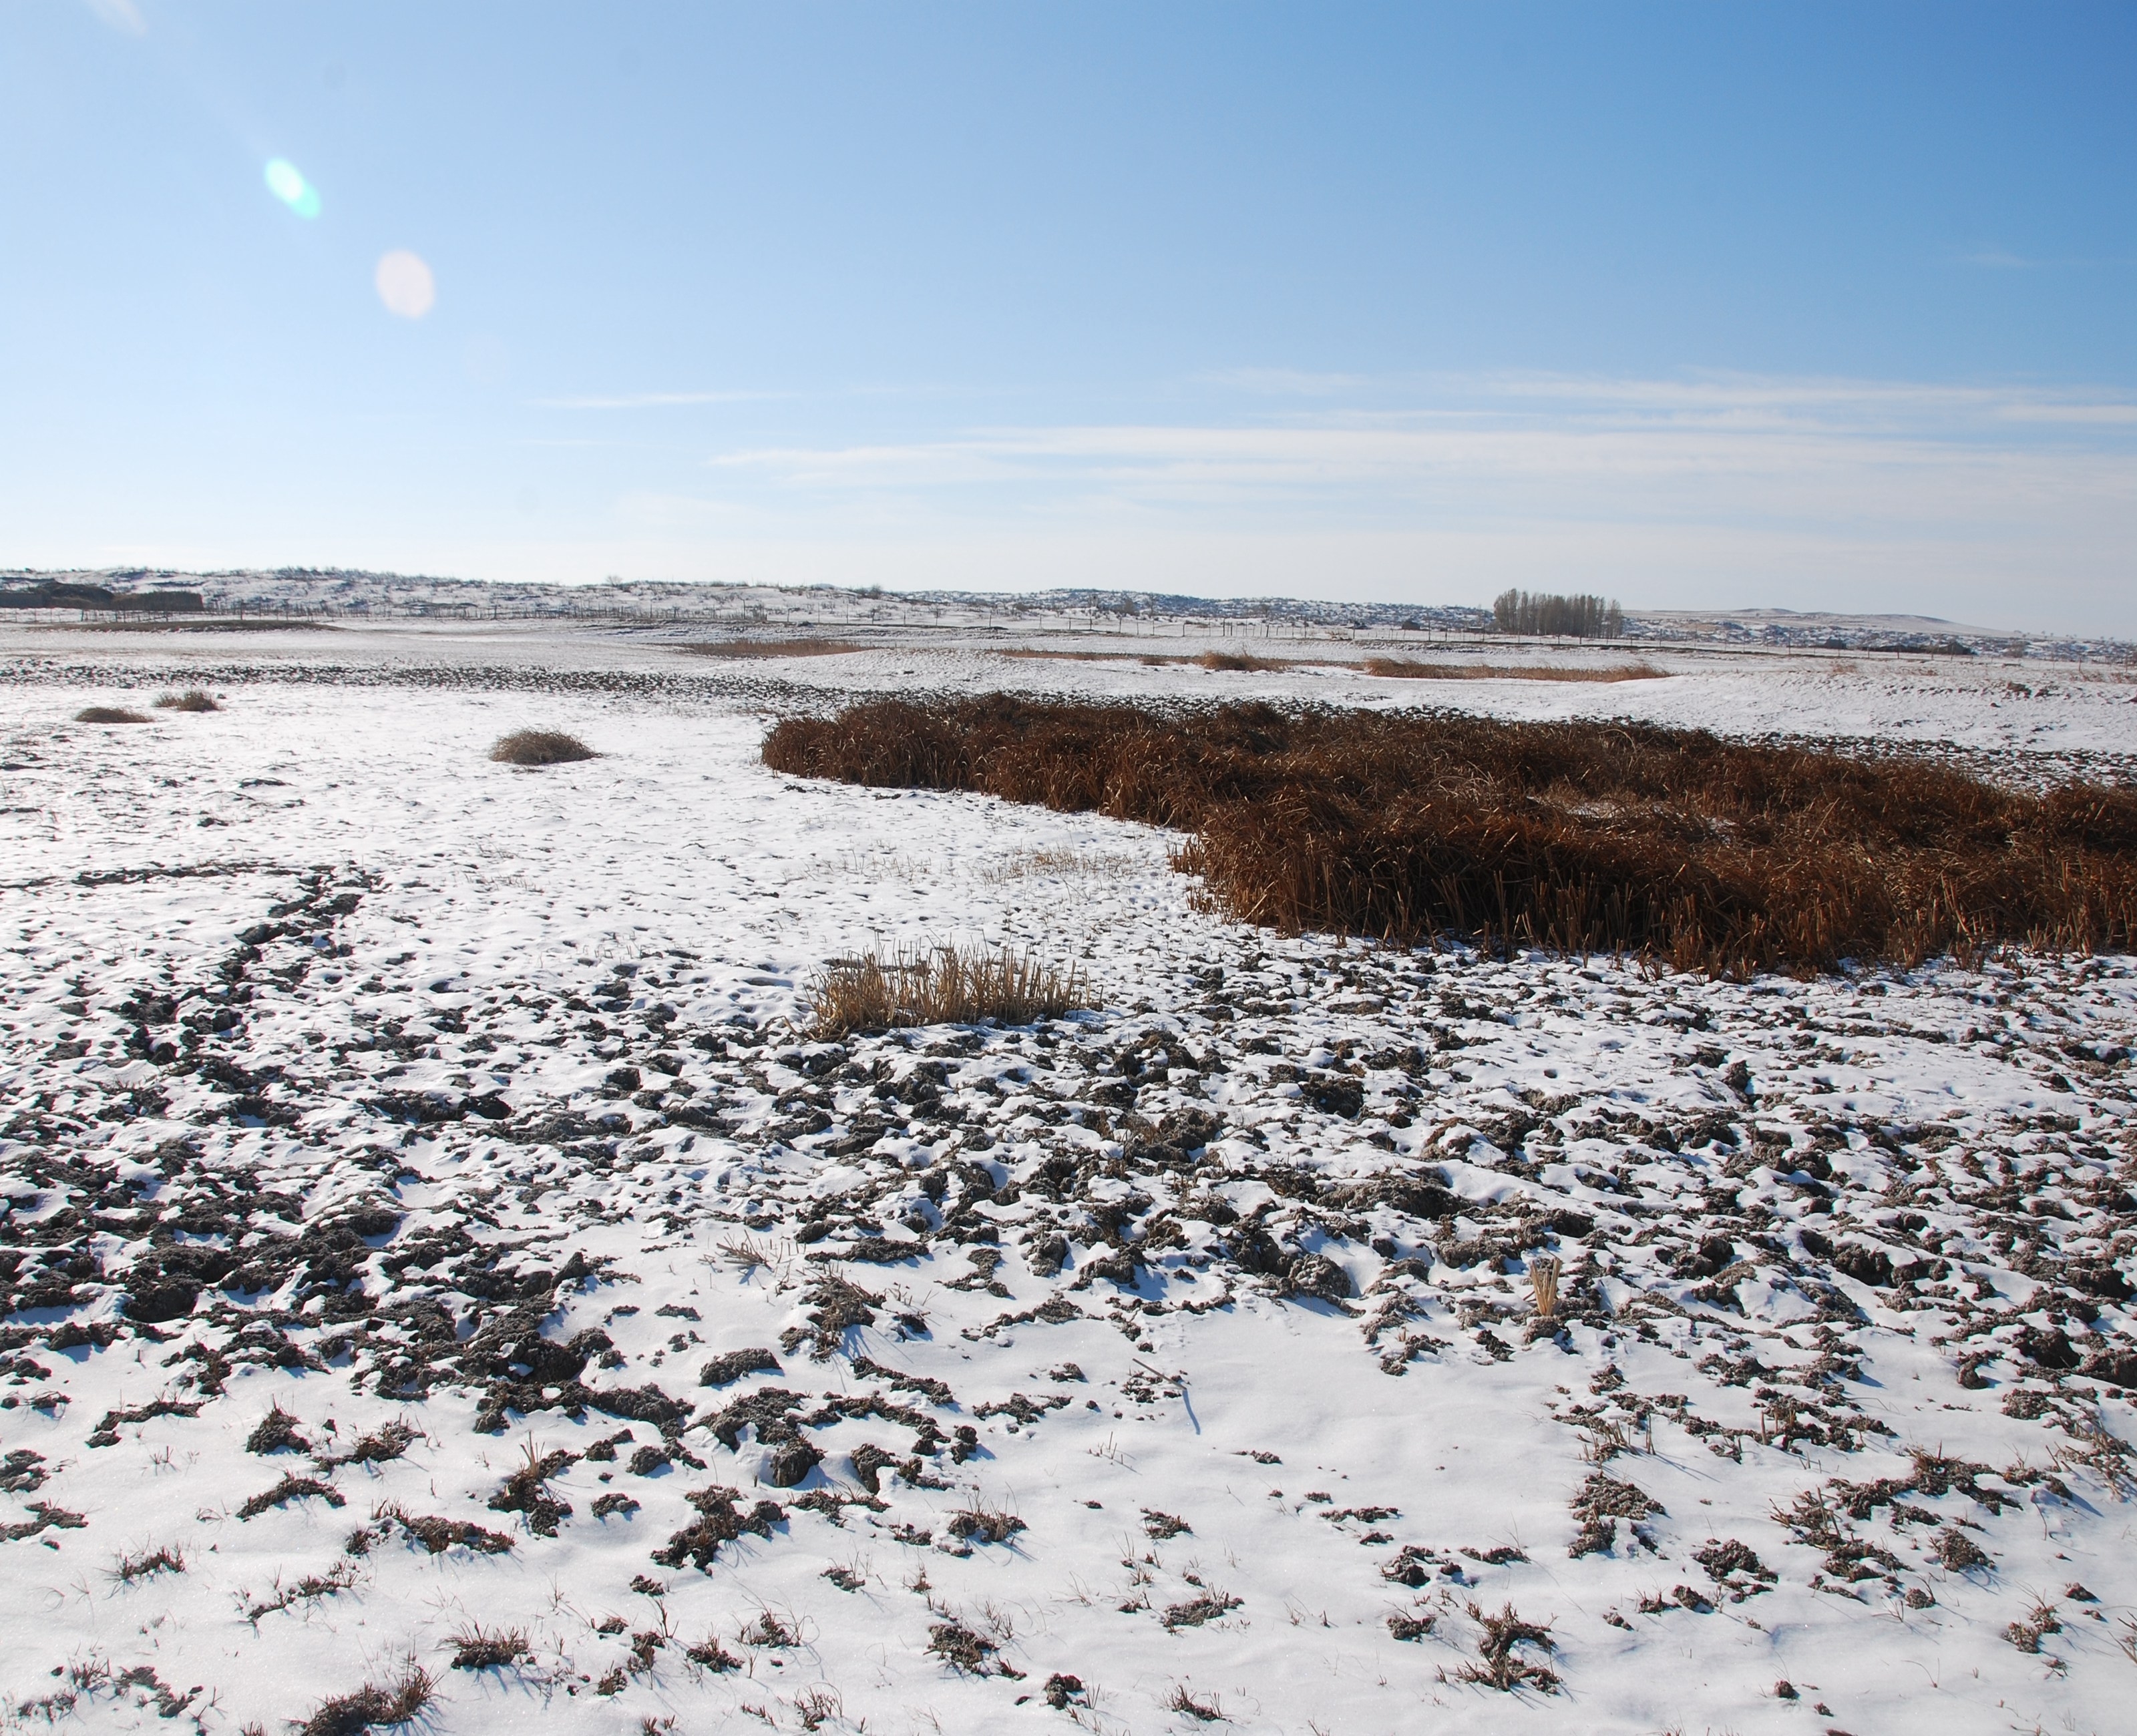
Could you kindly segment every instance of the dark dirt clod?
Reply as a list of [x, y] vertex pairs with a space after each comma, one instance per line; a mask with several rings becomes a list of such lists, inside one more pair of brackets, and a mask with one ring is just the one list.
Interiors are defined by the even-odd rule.
[[699, 1384], [708, 1387], [724, 1386], [753, 1373], [780, 1374], [781, 1370], [775, 1354], [768, 1348], [737, 1349], [715, 1356], [703, 1364], [699, 1374]]

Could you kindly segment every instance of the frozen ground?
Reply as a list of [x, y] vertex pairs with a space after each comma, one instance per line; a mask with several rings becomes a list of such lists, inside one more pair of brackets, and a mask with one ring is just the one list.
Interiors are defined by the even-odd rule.
[[[430, 1728], [744, 1729], [1394, 1731], [1424, 1729], [1829, 1732], [2115, 1730], [2137, 1677], [2130, 1311], [2137, 980], [2122, 958], [1727, 985], [1590, 960], [1385, 951], [1244, 931], [1197, 912], [1159, 834], [969, 799], [798, 785], [754, 763], [769, 708], [896, 685], [1378, 697], [1390, 686], [1341, 671], [1249, 676], [903, 649], [737, 668], [632, 640], [357, 633], [226, 642], [18, 638], [0, 767], [7, 951], [1, 1038], [0, 1705], [11, 1722], [285, 1729], [333, 1698], [431, 1671]], [[1620, 712], [1731, 730], [1948, 742], [2008, 767], [2128, 764], [2130, 688], [2052, 672], [1706, 659], [1665, 682], [1444, 684], [1414, 698], [1526, 715]], [[821, 1045], [795, 1031], [812, 970], [871, 944], [1013, 940], [1088, 969], [1104, 1008], [1033, 1031], [937, 1030]], [[227, 695], [223, 712], [94, 728], [71, 712], [202, 678]], [[575, 729], [605, 756], [537, 773], [489, 764], [488, 742], [525, 722]], [[1557, 1315], [1537, 1318], [1533, 1271], [1563, 1262]]]

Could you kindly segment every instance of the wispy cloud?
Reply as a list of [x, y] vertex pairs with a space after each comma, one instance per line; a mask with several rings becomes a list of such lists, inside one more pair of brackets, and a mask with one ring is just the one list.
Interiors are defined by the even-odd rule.
[[145, 19], [133, 0], [83, 0], [89, 10], [105, 25], [122, 33], [139, 36], [145, 34], [148, 27]]
[[2041, 269], [2050, 262], [2024, 257], [1997, 246], [1988, 246], [1959, 255], [1962, 263], [1991, 270], [2027, 270]]
[[996, 490], [1038, 503], [1055, 493], [1142, 504], [1229, 503], [1244, 512], [1321, 500], [1335, 510], [1396, 511], [1429, 500], [1435, 512], [1461, 509], [1454, 488], [1473, 502], [1521, 500], [1529, 511], [1641, 509], [1712, 514], [1803, 509], [1816, 500], [1881, 519], [1959, 493], [1984, 511], [1996, 499], [2093, 490], [2113, 498], [2137, 486], [2137, 457], [2120, 430], [2137, 425], [2137, 398], [2106, 392], [1750, 378], [1653, 381], [1526, 377], [1469, 381], [1438, 406], [1365, 411], [1328, 407], [1247, 423], [1112, 424], [983, 428], [908, 442], [740, 449], [713, 456], [711, 466], [794, 488], [833, 490]]
[[1529, 375], [1448, 379], [1407, 396], [1383, 389], [1190, 420], [973, 427], [905, 440], [751, 445], [708, 456], [707, 494], [736, 506], [736, 535], [847, 537], [876, 560], [924, 547], [976, 583], [1005, 571], [1137, 573], [1138, 582], [1287, 587], [1368, 585], [1376, 595], [1485, 594], [1498, 582], [1608, 582], [1649, 605], [1726, 599], [2010, 618], [2031, 598], [2096, 596], [2095, 618], [2137, 622], [2118, 597], [2137, 596], [2137, 396], [2108, 389], [1721, 376], [1648, 379]]

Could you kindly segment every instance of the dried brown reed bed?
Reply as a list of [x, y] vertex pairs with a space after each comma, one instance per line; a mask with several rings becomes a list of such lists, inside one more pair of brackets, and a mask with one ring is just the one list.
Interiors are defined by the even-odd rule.
[[1361, 667], [1370, 676], [1394, 678], [1443, 680], [1528, 680], [1606, 683], [1665, 678], [1669, 672], [1642, 664], [1600, 667], [1570, 665], [1507, 665], [1433, 663], [1380, 657], [1367, 658]]
[[1596, 722], [1516, 723], [1448, 714], [1382, 714], [1235, 705], [1166, 716], [1131, 706], [1051, 703], [995, 695], [924, 705], [888, 700], [778, 724], [764, 742], [764, 762], [780, 771], [881, 786], [960, 790], [1191, 830], [1174, 865], [1204, 878], [1203, 897], [1229, 916], [1290, 931], [1312, 929], [1409, 941], [1446, 934], [1570, 951], [1629, 952], [1711, 971], [1817, 970], [1847, 959], [1909, 961], [2017, 941], [2046, 949], [2125, 948], [2137, 939], [2137, 792], [2074, 784], [2039, 795], [2004, 790], [1930, 761], [1727, 743], [1703, 732]]
[[1287, 670], [1297, 666], [1297, 660], [1263, 657], [1244, 653], [1228, 652], [1210, 649], [1202, 653], [1192, 660], [1204, 669], [1216, 672], [1257, 672]]
[[212, 694], [202, 688], [192, 688], [182, 692], [165, 692], [153, 702], [157, 708], [190, 713], [200, 713], [220, 711], [221, 708]]
[[738, 639], [728, 641], [686, 644], [678, 648], [696, 654], [738, 659], [829, 656], [864, 651], [874, 648], [862, 644], [820, 638], [781, 639]]
[[1093, 1004], [1081, 969], [1056, 966], [1005, 946], [998, 951], [951, 946], [880, 956], [874, 952], [829, 965], [812, 987], [813, 1030], [829, 1038], [854, 1031], [992, 1021], [1019, 1026]]
[[[1119, 651], [1070, 650], [1041, 648], [1003, 648], [997, 654], [1011, 659], [1061, 660], [1083, 662], [1133, 662], [1151, 667], [1189, 664], [1212, 672], [1253, 672], [1287, 670], [1300, 666], [1302, 660], [1263, 657], [1250, 654], [1208, 649], [1193, 655]], [[1357, 665], [1336, 662], [1313, 661], [1314, 668], [1354, 668]]]
[[1160, 666], [1187, 661], [1184, 657], [1122, 651], [1098, 651], [1026, 647], [991, 648], [999, 655], [1015, 659], [1075, 661], [1079, 662], [1135, 662], [1151, 666]]
[[153, 720], [146, 714], [129, 708], [105, 706], [90, 706], [77, 712], [74, 720], [79, 722], [94, 724], [134, 724], [148, 722]]

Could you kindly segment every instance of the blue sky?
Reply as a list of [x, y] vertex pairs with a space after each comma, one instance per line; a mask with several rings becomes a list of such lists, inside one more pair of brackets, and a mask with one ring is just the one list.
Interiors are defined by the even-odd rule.
[[[1631, 605], [1912, 610], [1987, 624], [2137, 632], [2137, 8], [2128, 5], [287, 5], [24, 0], [0, 16], [0, 564], [353, 565], [494, 577], [747, 579], [1017, 588], [1068, 584], [1436, 601], [1481, 601], [1507, 584], [1609, 591]], [[420, 318], [391, 310], [378, 285], [387, 254], [416, 255], [436, 293]], [[269, 188], [279, 160], [317, 193], [307, 217]]]

